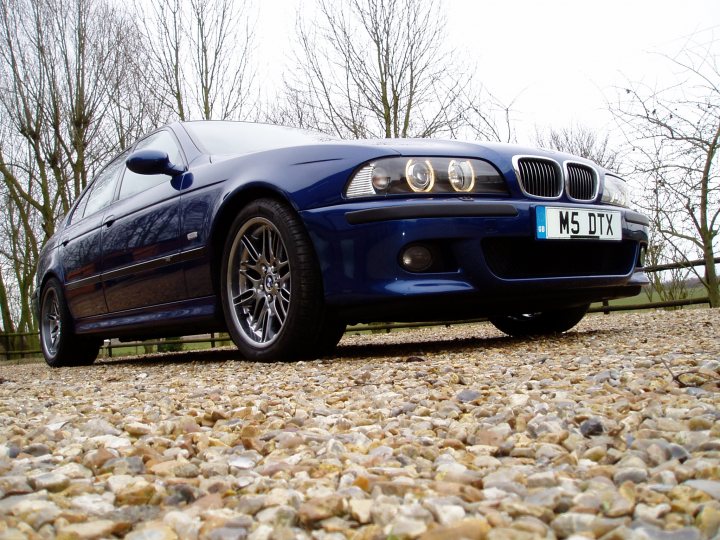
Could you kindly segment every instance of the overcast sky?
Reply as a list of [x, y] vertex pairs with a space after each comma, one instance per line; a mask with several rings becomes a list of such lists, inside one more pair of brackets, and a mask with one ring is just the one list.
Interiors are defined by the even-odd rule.
[[[705, 43], [715, 39], [717, 54], [720, 47], [720, 0], [607, 0], [591, 2], [583, 0], [515, 0], [493, 1], [471, 0], [440, 0], [447, 17], [448, 40], [459, 54], [476, 67], [480, 78], [488, 89], [507, 104], [515, 99], [515, 125], [521, 142], [531, 138], [536, 126], [561, 128], [575, 121], [600, 129], [610, 129], [612, 120], [606, 109], [606, 100], [612, 98], [616, 86], [622, 87], [627, 80], [666, 84], [677, 80], [660, 54], [674, 56], [693, 39]], [[283, 72], [291, 66], [297, 9], [312, 10], [313, 2], [298, 0], [265, 0], [259, 3], [260, 12], [256, 29], [259, 65], [259, 80], [268, 88], [280, 83]]]

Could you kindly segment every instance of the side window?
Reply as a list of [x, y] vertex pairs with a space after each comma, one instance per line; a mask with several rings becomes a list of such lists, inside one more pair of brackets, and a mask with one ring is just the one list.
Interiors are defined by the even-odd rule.
[[[118, 177], [121, 170], [124, 166], [125, 160], [127, 156], [127, 151], [104, 168], [96, 177], [94, 181], [85, 206], [83, 216], [88, 216], [106, 207], [112, 202]], [[75, 214], [72, 221], [76, 220]]]
[[[184, 164], [184, 160], [180, 151], [179, 147], [172, 134], [167, 131], [163, 130], [152, 135], [138, 142], [133, 151], [144, 149], [159, 150], [167, 153], [172, 164]], [[125, 170], [120, 189], [120, 198], [125, 198], [144, 190], [148, 189], [162, 183], [170, 181], [170, 177], [164, 174], [154, 175], [141, 175], [133, 172], [125, 167]]]
[[75, 223], [81, 219], [82, 219], [91, 189], [87, 189], [82, 195], [81, 198], [77, 204], [70, 219], [70, 223]]

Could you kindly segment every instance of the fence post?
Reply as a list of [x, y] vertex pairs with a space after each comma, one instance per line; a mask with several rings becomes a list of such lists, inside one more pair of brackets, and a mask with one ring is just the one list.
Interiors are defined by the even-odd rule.
[[[609, 301], [607, 300], [603, 300], [602, 304], [604, 308], [608, 308], [609, 306]], [[609, 315], [610, 314], [610, 310], [608, 309], [604, 309], [603, 312], [605, 315]]]

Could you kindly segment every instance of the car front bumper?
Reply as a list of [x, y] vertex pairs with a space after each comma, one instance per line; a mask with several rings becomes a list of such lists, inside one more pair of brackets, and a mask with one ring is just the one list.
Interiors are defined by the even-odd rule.
[[[391, 320], [475, 316], [559, 305], [570, 305], [637, 294], [647, 280], [640, 267], [641, 253], [647, 243], [647, 218], [631, 210], [599, 205], [564, 203], [543, 204], [532, 201], [465, 199], [388, 200], [345, 204], [301, 212], [311, 236], [321, 267], [327, 303], [343, 311], [355, 313], [358, 320], [378, 318], [378, 308], [383, 307]], [[578, 240], [539, 240], [535, 238], [536, 210], [540, 206], [621, 211], [622, 241]], [[428, 245], [440, 261], [427, 272], [410, 272], [400, 263], [403, 250], [413, 244]], [[423, 318], [418, 309], [433, 311]]]

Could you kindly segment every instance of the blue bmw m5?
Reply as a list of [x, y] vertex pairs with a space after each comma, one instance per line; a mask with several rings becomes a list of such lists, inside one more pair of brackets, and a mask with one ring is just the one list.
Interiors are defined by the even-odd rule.
[[647, 281], [641, 267], [649, 220], [628, 207], [628, 190], [622, 178], [585, 159], [557, 152], [498, 144], [416, 139], [343, 141], [312, 132], [271, 125], [221, 121], [173, 123], [142, 138], [107, 164], [86, 187], [42, 250], [37, 269], [36, 305], [44, 357], [51, 366], [91, 364], [104, 338], [140, 339], [227, 330], [244, 358], [266, 361], [326, 354], [335, 347], [349, 322], [455, 320], [485, 316], [499, 329], [515, 337], [566, 331], [579, 322], [592, 302], [637, 294]]

